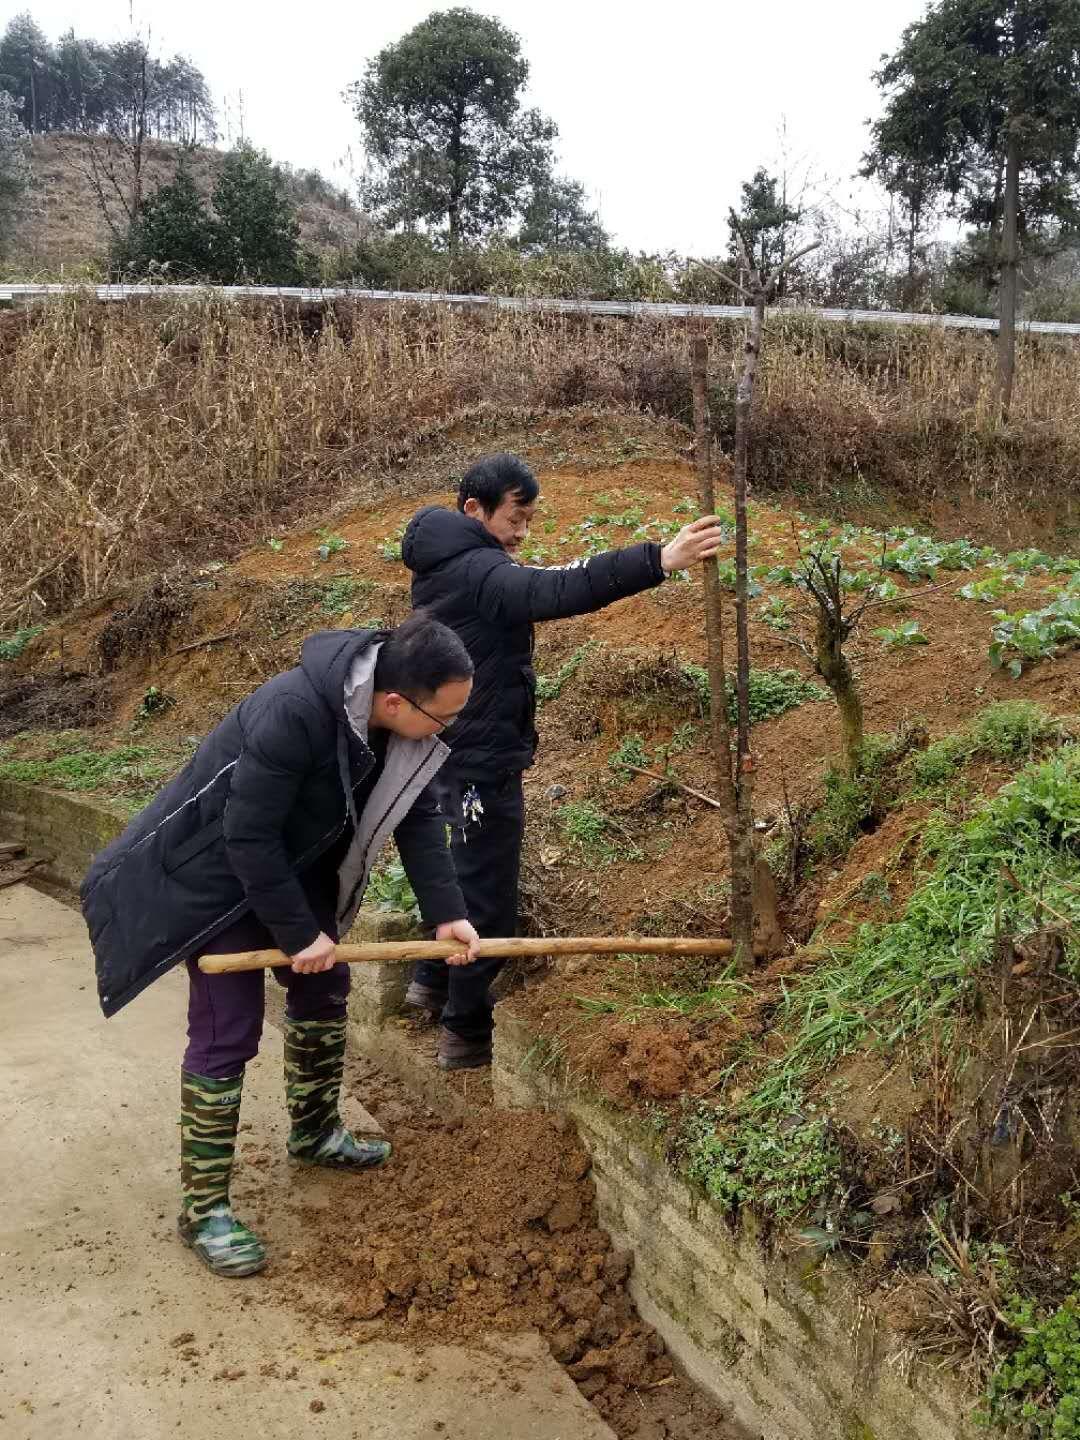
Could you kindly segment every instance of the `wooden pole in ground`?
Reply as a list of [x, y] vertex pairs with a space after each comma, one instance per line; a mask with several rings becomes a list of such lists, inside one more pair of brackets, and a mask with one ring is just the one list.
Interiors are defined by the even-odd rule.
[[[702, 564], [710, 705], [710, 731], [719, 800], [725, 817], [725, 829], [732, 844], [736, 804], [731, 762], [731, 741], [728, 714], [722, 626], [722, 595], [716, 561], [706, 559]], [[707, 341], [703, 335], [693, 338], [691, 349], [691, 366], [695, 445], [695, 460], [699, 489], [699, 503], [703, 515], [714, 514], [716, 507], [715, 488], [712, 468], [710, 427], [707, 394]]]

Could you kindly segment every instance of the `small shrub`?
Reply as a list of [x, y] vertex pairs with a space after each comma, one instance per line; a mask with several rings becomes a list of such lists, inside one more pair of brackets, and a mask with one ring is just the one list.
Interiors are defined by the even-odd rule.
[[834, 1195], [840, 1178], [841, 1156], [826, 1119], [797, 1113], [779, 1114], [725, 1123], [719, 1114], [702, 1103], [684, 1119], [677, 1146], [686, 1176], [701, 1186], [707, 1196], [724, 1209], [736, 1209], [745, 1204], [754, 1204], [779, 1220], [790, 1220]]
[[151, 685], [145, 692], [136, 715], [136, 721], [146, 721], [172, 708], [177, 703], [174, 697], [160, 690], [157, 686]]
[[1038, 742], [1053, 734], [1056, 727], [1047, 712], [1036, 703], [1024, 700], [998, 702], [985, 708], [973, 721], [970, 731], [973, 747], [1001, 760], [1030, 757]]
[[763, 622], [771, 628], [778, 631], [785, 631], [791, 628], [791, 608], [789, 603], [784, 597], [774, 596], [768, 600], [759, 613]]
[[0, 638], [0, 661], [8, 661], [18, 659], [31, 641], [43, 631], [43, 626], [32, 626], [19, 629], [10, 635]]
[[860, 897], [867, 902], [887, 905], [891, 903], [891, 892], [887, 881], [883, 875], [876, 871], [866, 873], [859, 886]]
[[648, 756], [643, 739], [639, 733], [631, 733], [623, 738], [609, 757], [608, 762], [609, 767], [617, 772], [622, 771], [629, 765], [644, 768], [648, 763]]
[[990, 1380], [979, 1417], [983, 1424], [1005, 1427], [1018, 1426], [1031, 1440], [1075, 1440], [1080, 1434], [1080, 1273], [1072, 1280], [1077, 1289], [1053, 1311], [1039, 1315], [1033, 1301], [1013, 1300], [1006, 1317], [1023, 1339], [1012, 1355], [1001, 1364]]

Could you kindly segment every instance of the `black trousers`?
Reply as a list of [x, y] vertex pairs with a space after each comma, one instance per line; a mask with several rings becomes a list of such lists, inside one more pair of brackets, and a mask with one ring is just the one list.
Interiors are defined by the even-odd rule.
[[[440, 785], [440, 806], [450, 826], [453, 861], [466, 904], [467, 916], [482, 938], [505, 938], [517, 934], [519, 878], [524, 827], [524, 802], [521, 772], [513, 772], [487, 780], [471, 780], [449, 775]], [[506, 962], [502, 959], [481, 959], [468, 966], [448, 966], [443, 962], [422, 962], [415, 967], [414, 980], [447, 996], [440, 1023], [465, 1040], [489, 1040], [493, 1030], [491, 984]]]

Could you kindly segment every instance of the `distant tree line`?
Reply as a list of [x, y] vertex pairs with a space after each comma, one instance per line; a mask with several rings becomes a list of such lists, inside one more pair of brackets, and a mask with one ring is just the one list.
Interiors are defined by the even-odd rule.
[[215, 139], [215, 108], [203, 74], [191, 60], [181, 54], [164, 61], [151, 54], [146, 42], [137, 37], [105, 45], [69, 31], [53, 45], [28, 13], [24, 12], [11, 19], [0, 41], [0, 86], [14, 97], [20, 121], [31, 134], [65, 131], [92, 133], [144, 125], [148, 136], [162, 140], [191, 143]]

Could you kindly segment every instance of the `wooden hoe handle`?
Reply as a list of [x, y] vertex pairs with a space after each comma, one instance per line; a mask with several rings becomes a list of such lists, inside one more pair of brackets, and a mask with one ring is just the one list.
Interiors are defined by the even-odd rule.
[[[480, 957], [552, 956], [599, 954], [658, 954], [731, 956], [733, 947], [730, 939], [607, 937], [515, 938], [481, 940], [479, 947]], [[336, 948], [336, 959], [349, 963], [386, 963], [444, 959], [463, 952], [459, 941], [416, 941], [340, 944]], [[291, 958], [276, 948], [230, 954], [202, 956], [199, 961], [199, 968], [206, 973], [216, 974], [285, 966], [292, 964]]]

